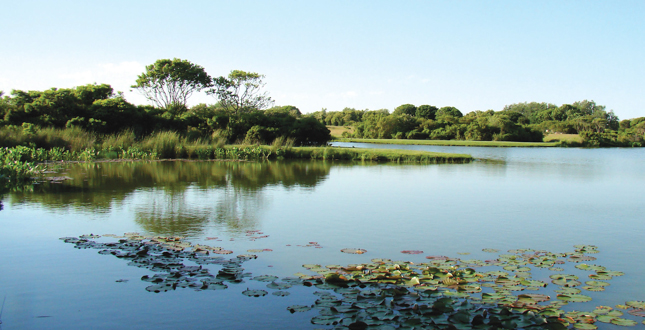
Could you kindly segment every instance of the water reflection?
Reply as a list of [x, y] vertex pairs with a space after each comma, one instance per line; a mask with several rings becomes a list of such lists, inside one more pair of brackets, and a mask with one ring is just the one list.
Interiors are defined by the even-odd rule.
[[165, 161], [166, 162], [92, 163], [73, 164], [56, 168], [50, 176], [71, 178], [67, 180], [37, 184], [32, 190], [12, 193], [4, 200], [12, 205], [35, 203], [52, 210], [70, 210], [96, 213], [109, 213], [112, 209], [129, 203], [133, 205], [136, 222], [149, 232], [161, 235], [199, 235], [209, 223], [224, 226], [231, 232], [240, 232], [257, 226], [259, 213], [268, 202], [262, 191], [269, 189], [292, 189], [296, 187], [311, 189], [328, 177], [331, 164], [323, 162], [211, 162]]

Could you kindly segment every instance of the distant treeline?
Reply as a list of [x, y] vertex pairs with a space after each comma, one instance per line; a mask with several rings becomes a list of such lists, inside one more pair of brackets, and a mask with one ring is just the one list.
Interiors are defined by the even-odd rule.
[[309, 114], [326, 125], [349, 126], [354, 127], [354, 133], [344, 133], [345, 137], [388, 139], [424, 139], [447, 140], [508, 141], [541, 142], [545, 133], [557, 133], [580, 134], [584, 146], [645, 146], [645, 117], [620, 121], [613, 111], [606, 111], [604, 106], [598, 105], [593, 101], [585, 100], [559, 106], [548, 103], [529, 102], [506, 105], [502, 111], [475, 111], [464, 115], [456, 107], [445, 107], [439, 108], [429, 105], [415, 106], [411, 104], [405, 104], [398, 107], [391, 113], [387, 110], [358, 110], [351, 108], [346, 108], [341, 111], [320, 111]]
[[167, 131], [177, 132], [191, 139], [208, 138], [220, 138], [229, 143], [269, 144], [277, 137], [293, 139], [295, 145], [325, 145], [331, 138], [328, 128], [313, 117], [303, 117], [299, 109], [293, 106], [276, 106], [266, 110], [250, 109], [243, 111], [233, 111], [217, 103], [213, 105], [200, 104], [189, 108], [179, 103], [164, 107], [144, 106], [136, 106], [126, 101], [122, 95], [115, 93], [112, 87], [106, 84], [90, 84], [67, 89], [51, 89], [43, 91], [31, 91], [13, 90], [10, 96], [3, 96], [0, 91], [0, 126], [19, 126], [30, 132], [42, 128], [81, 128], [87, 131], [102, 134], [113, 134], [128, 130], [134, 132], [139, 139], [148, 136], [154, 132]]

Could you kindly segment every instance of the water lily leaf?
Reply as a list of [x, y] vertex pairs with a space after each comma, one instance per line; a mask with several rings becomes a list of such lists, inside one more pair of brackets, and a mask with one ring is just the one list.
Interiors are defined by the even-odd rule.
[[597, 321], [605, 323], [609, 323], [615, 318], [614, 316], [606, 315], [597, 315], [596, 318]]
[[560, 267], [552, 267], [548, 269], [551, 271], [557, 272], [564, 271], [564, 269]]
[[271, 249], [250, 249], [246, 251], [250, 253], [256, 253], [267, 252], [274, 251]]
[[293, 305], [288, 307], [287, 306], [287, 310], [291, 312], [290, 313], [302, 312], [306, 312], [311, 310], [312, 308], [311, 306], [299, 305]]
[[605, 291], [605, 288], [600, 286], [583, 286], [580, 288], [589, 291], [596, 292], [600, 292]]
[[267, 284], [267, 288], [281, 290], [287, 289], [291, 287], [291, 285], [286, 283], [270, 282], [272, 283]]
[[322, 268], [322, 266], [318, 264], [305, 264], [301, 266], [308, 269], [317, 268]]
[[254, 280], [262, 282], [272, 282], [278, 279], [278, 277], [273, 275], [259, 275], [261, 276], [256, 276], [251, 279]]
[[340, 250], [342, 251], [340, 252], [351, 254], [363, 254], [367, 252], [367, 250], [358, 248], [345, 248]]
[[587, 276], [588, 277], [595, 280], [608, 280], [612, 279], [612, 276], [607, 275], [591, 274]]
[[587, 302], [592, 300], [592, 298], [588, 296], [580, 294], [572, 294], [568, 295], [564, 294], [557, 294], [557, 299], [569, 302]]
[[641, 309], [645, 309], [645, 302], [643, 301], [628, 301], [624, 304], [626, 305], [634, 308]]
[[520, 284], [528, 287], [546, 287], [547, 285], [547, 283], [541, 281], [535, 280], [522, 280], [521, 279]]
[[510, 275], [506, 272], [498, 271], [491, 271], [484, 274], [497, 277], [502, 276], [506, 276]]
[[212, 250], [213, 253], [220, 254], [232, 254], [233, 252], [234, 251], [228, 250], [223, 249], [219, 250], [215, 249], [217, 250]]
[[584, 283], [590, 286], [597, 286], [602, 287], [609, 286], [610, 284], [610, 283], [599, 281], [587, 281]]
[[583, 255], [572, 255], [569, 257], [569, 261], [576, 262], [589, 261], [593, 261], [597, 259], [597, 258], [589, 256]]
[[580, 289], [568, 287], [563, 287], [563, 288], [556, 290], [555, 291], [555, 292], [567, 295], [574, 294], [578, 294], [582, 291]]
[[176, 287], [177, 286], [169, 283], [165, 283], [163, 284], [157, 285], [153, 285], [146, 287], [146, 290], [150, 292], [160, 293], [161, 292], [167, 292], [173, 290], [175, 290]]
[[632, 309], [627, 312], [632, 315], [641, 317], [645, 317], [645, 309]]
[[264, 296], [268, 294], [268, 292], [264, 290], [252, 290], [248, 289], [244, 291], [243, 290], [242, 294], [249, 297], [260, 297]]
[[311, 323], [319, 325], [334, 325], [338, 324], [341, 320], [342, 319], [338, 316], [332, 315], [324, 316], [326, 315], [320, 315], [312, 318]]
[[610, 323], [613, 324], [623, 326], [634, 326], [638, 323], [636, 321], [628, 319], [622, 318], [613, 318]]
[[289, 296], [290, 294], [290, 292], [286, 291], [276, 291], [272, 292], [272, 295], [282, 297]]
[[607, 270], [604, 270], [600, 271], [600, 270], [596, 272], [598, 273], [596, 274], [601, 275], [606, 275], [614, 277], [617, 276], [623, 276], [625, 272]]
[[495, 253], [499, 252], [499, 250], [490, 248], [486, 248], [481, 250], [484, 252], [493, 253]]
[[542, 294], [522, 294], [518, 295], [518, 301], [520, 301], [526, 303], [534, 304], [540, 302], [550, 301], [550, 296]]
[[575, 323], [574, 326], [575, 329], [584, 330], [591, 330], [598, 329], [598, 327], [596, 325], [587, 323]]
[[404, 250], [402, 251], [401, 252], [401, 253], [406, 254], [421, 254], [424, 252], [420, 250]]
[[429, 256], [426, 256], [426, 259], [441, 261], [450, 260], [450, 258], [446, 256], [442, 256], [433, 255]]

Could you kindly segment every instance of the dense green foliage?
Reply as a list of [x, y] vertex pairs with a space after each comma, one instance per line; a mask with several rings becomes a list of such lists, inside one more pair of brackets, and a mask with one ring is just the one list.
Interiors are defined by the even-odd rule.
[[[222, 139], [200, 139], [194, 140], [171, 131], [158, 132], [139, 140], [132, 131], [125, 131], [118, 134], [106, 136], [87, 132], [77, 128], [56, 129], [52, 128], [41, 130], [36, 133], [28, 133], [26, 128], [6, 127], [0, 129], [0, 191], [26, 183], [40, 172], [38, 163], [57, 161], [86, 161], [120, 159], [132, 160], [182, 159], [210, 160], [214, 159], [251, 160], [278, 159], [308, 159], [415, 162], [438, 163], [455, 163], [468, 162], [472, 160], [470, 156], [399, 150], [386, 150], [354, 149], [323, 147], [293, 147], [295, 138], [276, 137], [271, 145], [225, 145]], [[318, 123], [312, 117], [302, 121], [302, 123]], [[249, 132], [259, 132], [257, 129]]]
[[523, 124], [522, 116], [517, 116], [503, 112], [488, 111], [484, 112], [478, 111], [469, 113], [464, 116], [456, 107], [445, 107], [439, 108], [428, 105], [422, 105], [417, 108], [410, 104], [406, 104], [399, 107], [391, 114], [386, 110], [357, 110], [347, 108], [339, 112], [318, 111], [310, 115], [328, 125], [352, 125], [355, 129], [353, 134], [346, 134], [346, 137], [377, 139], [407, 139], [458, 140], [493, 141], [516, 141], [533, 142], [542, 141], [543, 137], [542, 132]]
[[7, 189], [12, 188], [29, 181], [31, 177], [37, 174], [38, 170], [38, 166], [30, 159], [23, 159], [23, 153], [21, 149], [0, 148], [0, 194]]
[[603, 146], [643, 146], [645, 138], [645, 117], [620, 121], [613, 111], [606, 111], [605, 106], [598, 105], [593, 101], [584, 101], [558, 106], [548, 103], [518, 103], [505, 106], [502, 111], [474, 111], [464, 115], [457, 108], [448, 106], [440, 108], [429, 105], [415, 106], [411, 104], [404, 104], [398, 107], [391, 113], [385, 109], [375, 111], [346, 108], [341, 111], [329, 112], [325, 109], [309, 115], [328, 125], [354, 127], [353, 133], [344, 133], [343, 137], [369, 139], [451, 140], [542, 142], [545, 133], [580, 134], [583, 143], [568, 142], [564, 141], [560, 145]]
[[[82, 131], [103, 134], [114, 134], [126, 130], [133, 131], [139, 140], [158, 131], [174, 131], [191, 139], [222, 138], [228, 143], [270, 143], [277, 137], [293, 138], [296, 145], [323, 145], [331, 139], [328, 129], [312, 117], [301, 118], [300, 112], [295, 106], [281, 106], [263, 110], [246, 107], [245, 111], [237, 113], [218, 104], [214, 105], [199, 104], [189, 109], [174, 105], [164, 108], [148, 106], [135, 106], [126, 101], [120, 94], [115, 94], [109, 85], [90, 84], [69, 89], [52, 89], [45, 91], [26, 91], [14, 90], [11, 95], [0, 99], [0, 127], [8, 127], [25, 134], [43, 138], [34, 138], [36, 143], [48, 136], [52, 129], [78, 128]], [[20, 144], [2, 141], [3, 146], [11, 146]], [[15, 139], [11, 133], [4, 138], [10, 140]]]

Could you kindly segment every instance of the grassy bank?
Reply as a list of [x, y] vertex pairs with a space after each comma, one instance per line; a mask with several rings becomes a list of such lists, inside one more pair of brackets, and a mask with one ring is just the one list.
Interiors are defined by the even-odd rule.
[[344, 132], [346, 132], [349, 134], [353, 134], [354, 132], [354, 128], [350, 126], [336, 126], [329, 125], [325, 126], [330, 130], [330, 135], [331, 135], [333, 139], [341, 139]]
[[207, 160], [256, 160], [279, 159], [308, 159], [389, 162], [446, 163], [466, 163], [472, 160], [472, 156], [436, 153], [420, 151], [321, 147], [293, 147], [293, 139], [277, 138], [272, 145], [224, 145], [224, 140], [218, 138], [202, 139], [190, 139], [175, 132], [158, 132], [138, 141], [132, 132], [104, 136], [88, 133], [78, 129], [45, 129], [32, 132], [28, 130], [10, 129], [0, 129], [0, 188], [28, 182], [31, 178], [39, 173], [38, 163], [53, 161], [87, 161], [120, 159], [134, 160], [184, 159]]
[[412, 145], [426, 145], [449, 146], [464, 146], [487, 147], [555, 147], [560, 146], [560, 142], [523, 142], [501, 141], [477, 141], [455, 140], [419, 140], [397, 139], [367, 139], [345, 138], [341, 138], [336, 141], [341, 142], [372, 143], [379, 144], [389, 144]]
[[342, 160], [365, 161], [379, 161], [393, 162], [416, 163], [468, 163], [473, 160], [473, 156], [462, 154], [454, 154], [407, 150], [385, 149], [344, 148], [324, 147], [297, 147], [290, 150], [285, 158], [302, 159], [321, 159], [328, 160], [333, 159]]
[[581, 144], [584, 142], [582, 138], [579, 134], [549, 134], [544, 137], [544, 141], [547, 142], [555, 142], [576, 143]]

